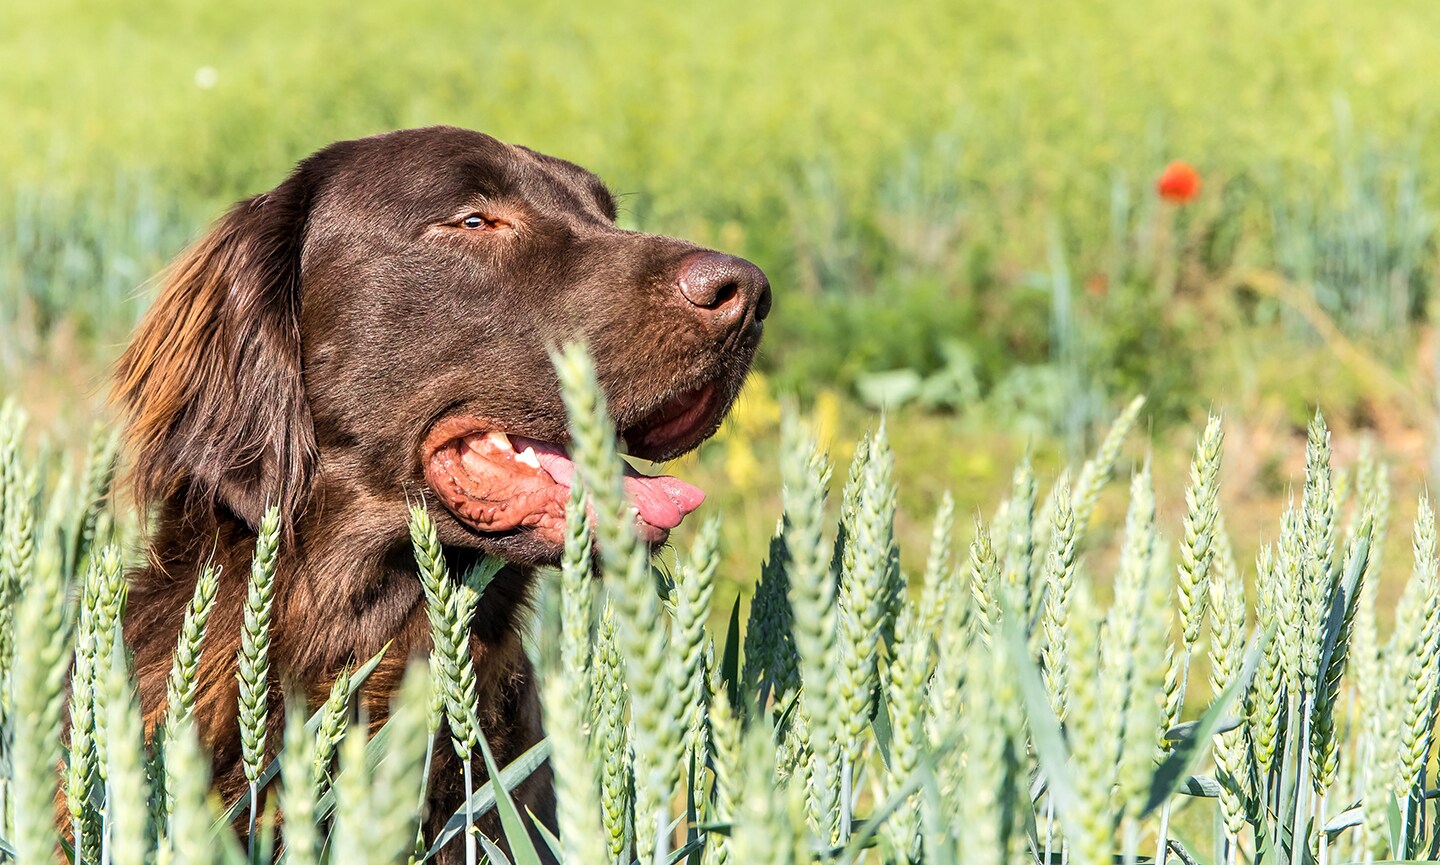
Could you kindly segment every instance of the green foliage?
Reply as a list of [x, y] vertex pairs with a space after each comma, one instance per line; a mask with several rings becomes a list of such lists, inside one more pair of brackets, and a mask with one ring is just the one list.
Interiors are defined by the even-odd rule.
[[[1313, 287], [1315, 301], [1353, 336], [1373, 338], [1380, 344], [1424, 316], [1429, 297], [1427, 269], [1434, 258], [1436, 215], [1426, 204], [1417, 173], [1413, 143], [1394, 153], [1382, 152], [1373, 141], [1356, 141], [1350, 107], [1344, 100], [1337, 100], [1335, 115], [1339, 183], [1325, 185], [1272, 206], [1277, 264], [1293, 279]], [[1292, 329], [1306, 331], [1293, 311], [1276, 310]]]
[[187, 720], [193, 711], [195, 685], [208, 619], [218, 591], [220, 570], [216, 567], [206, 567], [198, 577], [192, 601], [186, 612], [175, 652], [170, 675], [167, 681], [167, 727], [171, 728]]
[[[4, 669], [4, 845], [23, 863], [53, 861], [55, 791], [63, 776], [76, 863], [212, 863], [245, 856], [230, 827], [247, 809], [284, 812], [277, 849], [268, 817], [249, 838], [252, 858], [280, 849], [287, 863], [398, 863], [431, 855], [464, 834], [468, 858], [536, 862], [545, 843], [561, 863], [989, 863], [1138, 861], [1141, 843], [1176, 862], [1433, 860], [1439, 835], [1431, 810], [1440, 648], [1440, 590], [1433, 511], [1423, 499], [1414, 532], [1414, 568], [1389, 636], [1366, 613], [1380, 575], [1388, 500], [1383, 469], [1363, 459], [1354, 496], [1345, 496], [1323, 418], [1312, 421], [1302, 490], [1251, 577], [1236, 563], [1217, 491], [1221, 425], [1213, 419], [1199, 441], [1182, 535], [1174, 545], [1162, 536], [1149, 462], [1134, 470], [1110, 606], [1096, 602], [1100, 555], [1087, 562], [1087, 530], [1140, 407], [1132, 404], [1071, 487], [1065, 474], [1037, 508], [1039, 481], [1028, 461], [1017, 470], [1010, 499], [975, 535], [967, 566], [956, 563], [953, 503], [941, 501], [921, 587], [905, 587], [894, 551], [895, 487], [884, 429], [863, 441], [837, 509], [826, 503], [830, 462], [792, 413], [783, 427], [784, 514], [742, 638], [746, 658], [718, 665], [707, 616], [717, 575], [719, 524], [706, 523], [671, 581], [657, 580], [628, 519], [611, 429], [588, 357], [573, 347], [557, 354], [580, 483], [548, 627], [561, 637], [537, 648], [549, 740], [503, 769], [492, 762], [476, 701], [468, 622], [496, 563], [453, 575], [425, 510], [410, 512], [417, 573], [432, 613], [432, 661], [413, 663], [378, 734], [350, 722], [349, 699], [376, 662], [337, 672], [330, 698], [309, 721], [291, 705], [277, 756], [257, 751], [253, 791], [220, 816], [207, 794], [208, 767], [186, 708], [214, 594], [214, 570], [202, 571], [176, 652], [163, 735], [145, 742], [118, 620], [124, 598], [121, 562], [103, 508], [83, 567], [62, 553], [89, 519], [53, 505], [56, 495], [86, 514], [88, 496], [69, 497], [55, 470], [18, 446], [19, 411], [0, 412], [4, 489], [1, 560], [12, 583], [4, 624], [12, 655]], [[465, 805], [438, 839], [417, 835], [425, 771], [441, 715], [447, 720], [470, 787]], [[507, 792], [548, 758], [555, 772], [560, 832], [530, 835], [529, 820]], [[260, 648], [278, 534], [267, 524], [258, 546], [246, 631]], [[1214, 850], [1185, 850], [1167, 821], [1178, 803], [1213, 812], [1220, 831]], [[1174, 646], [1196, 663], [1208, 694], [1189, 694], [1200, 720], [1173, 726]], [[495, 808], [503, 839], [464, 829]], [[68, 753], [60, 730], [65, 699], [72, 705]], [[592, 580], [592, 541], [599, 540], [601, 581]], [[1209, 647], [1199, 652], [1199, 618], [1208, 619]], [[583, 502], [595, 502], [593, 536]]]
[[[471, 126], [591, 166], [622, 194], [622, 226], [690, 237], [756, 259], [782, 289], [760, 361], [788, 391], [839, 387], [873, 406], [911, 404], [1066, 435], [1075, 455], [1107, 400], [1146, 391], [1158, 423], [1176, 423], [1232, 378], [1221, 358], [1250, 327], [1290, 345], [1315, 342], [1314, 326], [1292, 301], [1250, 291], [1255, 267], [1294, 282], [1297, 295], [1392, 360], [1412, 344], [1435, 284], [1436, 156], [1423, 143], [1437, 27], [1432, 3], [1393, 0], [1378, 17], [1355, 5], [1072, 1], [1034, 17], [972, 0], [938, 10], [838, 0], [818, 19], [800, 0], [697, 9], [621, 0], [597, 20], [559, 6], [434, 8], [378, 1], [359, 14], [265, 0], [242, 9], [159, 9], [130, 0], [77, 9], [40, 5], [22, 10], [0, 33], [0, 94], [9, 108], [0, 141], [0, 371], [15, 375], [51, 365], [103, 366], [148, 301], [147, 282], [229, 202], [274, 186], [297, 160], [333, 140], [433, 122]], [[1158, 168], [1177, 156], [1195, 163], [1206, 180], [1201, 198], [1179, 209], [1151, 191]]]

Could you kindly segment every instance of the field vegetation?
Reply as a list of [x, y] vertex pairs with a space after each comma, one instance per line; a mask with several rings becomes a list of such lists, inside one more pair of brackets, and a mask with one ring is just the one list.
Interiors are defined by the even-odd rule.
[[[1270, 467], [1234, 484], [1238, 493], [1274, 495], [1285, 483], [1278, 461], [1321, 401], [1338, 428], [1376, 434], [1387, 452], [1419, 471], [1431, 467], [1435, 352], [1430, 338], [1437, 172], [1424, 142], [1433, 116], [1426, 95], [1440, 15], [1432, 3], [1392, 0], [1382, 13], [1341, 3], [1063, 3], [1023, 14], [996, 4], [772, 4], [685, 12], [623, 0], [604, 16], [570, 16], [557, 4], [507, 8], [316, 4], [28, 4], [7, 11], [0, 84], [8, 109], [0, 137], [0, 373], [47, 429], [86, 429], [103, 389], [103, 370], [149, 298], [148, 279], [232, 200], [274, 186], [296, 159], [333, 139], [440, 121], [479, 128], [591, 166], [620, 194], [625, 225], [691, 237], [753, 258], [770, 272], [779, 300], [760, 363], [773, 394], [829, 403], [844, 441], [863, 431], [873, 408], [887, 407], [908, 493], [902, 511], [927, 508], [950, 486], [966, 511], [992, 502], [1016, 453], [1031, 443], [1041, 459], [1078, 459], [1106, 417], [1136, 393], [1146, 393], [1158, 447], [1180, 445], [1169, 431], [1215, 407], [1268, 443]], [[1155, 177], [1174, 158], [1198, 167], [1200, 196], [1180, 207], [1155, 196]], [[745, 551], [763, 551], [764, 531], [746, 534]], [[735, 501], [774, 492], [754, 482]]]
[[[720, 436], [675, 470], [706, 489], [722, 528], [681, 532], [655, 604], [603, 588], [583, 600], [558, 576], [541, 627], [568, 629], [564, 657], [543, 659], [579, 729], [625, 729], [630, 749], [600, 753], [581, 740], [548, 744], [577, 769], [570, 804], [608, 794], [603, 814], [574, 810], [559, 841], [568, 861], [616, 861], [660, 849], [705, 861], [793, 861], [828, 849], [837, 861], [1017, 862], [1023, 847], [1080, 862], [1149, 853], [1166, 833], [1197, 861], [1340, 862], [1435, 857], [1434, 650], [1433, 522], [1424, 495], [1440, 468], [1440, 342], [1435, 331], [1440, 155], [1427, 144], [1436, 120], [1431, 82], [1440, 71], [1440, 6], [1426, 0], [1051, 4], [778, 2], [685, 9], [618, 0], [594, 16], [554, 3], [503, 5], [61, 2], [0, 11], [0, 400], [7, 396], [3, 554], [6, 684], [7, 842], [32, 852], [50, 842], [19, 816], [37, 803], [61, 686], [54, 671], [73, 657], [100, 731], [113, 707], [121, 747], [97, 750], [64, 778], [79, 820], [97, 820], [117, 862], [148, 844], [195, 862], [208, 813], [186, 724], [156, 750], [137, 749], [122, 664], [111, 664], [118, 568], [134, 553], [135, 516], [97, 501], [114, 447], [98, 437], [107, 367], [151, 297], [152, 277], [234, 199], [273, 187], [297, 159], [335, 139], [436, 122], [472, 127], [585, 164], [620, 194], [623, 226], [684, 236], [752, 258], [770, 273], [777, 299], [754, 379]], [[440, 713], [457, 723], [447, 696], [368, 746], [321, 716], [285, 752], [316, 774], [274, 793], [275, 766], [255, 757], [257, 824], [266, 802], [310, 814], [330, 861], [361, 861], [414, 827], [366, 818], [404, 809], [365, 797], [380, 772], [402, 788]], [[831, 522], [852, 539], [864, 484], [884, 566], [846, 561]], [[686, 708], [636, 691], [629, 663], [672, 676]], [[857, 625], [855, 592], [882, 575], [893, 602]], [[1178, 159], [1199, 172], [1194, 195], [1162, 195], [1157, 180]], [[1074, 559], [1057, 546], [1065, 472], [1089, 461], [1093, 475], [1069, 474]], [[647, 647], [627, 628], [668, 608], [672, 642]], [[1212, 417], [1222, 419], [1225, 461], [1203, 458]], [[174, 788], [141, 765], [189, 761]], [[835, 585], [794, 551], [820, 543]], [[441, 663], [410, 694], [456, 687]], [[106, 803], [144, 800], [159, 810], [127, 816]], [[1124, 440], [1104, 438], [1117, 415], [1135, 424]], [[1058, 596], [1075, 599], [1069, 624], [1054, 620]], [[674, 833], [649, 831], [667, 802]], [[802, 684], [847, 680], [845, 695]], [[349, 829], [398, 833], [371, 844]], [[809, 438], [840, 468], [823, 472]], [[480, 735], [461, 743], [483, 765]], [[396, 764], [362, 760], [392, 747]]]
[[[429, 659], [414, 659], [388, 722], [372, 737], [347, 708], [379, 656], [338, 675], [330, 699], [317, 709], [290, 702], [279, 755], [265, 748], [270, 608], [281, 525], [273, 509], [259, 526], [238, 660], [238, 714], [249, 793], [233, 804], [206, 797], [206, 767], [190, 711], [218, 575], [202, 571], [173, 657], [165, 715], [146, 742], [118, 621], [125, 602], [122, 529], [105, 505], [114, 467], [113, 437], [98, 431], [80, 472], [55, 474], [22, 452], [23, 413], [8, 403], [0, 417], [1, 547], [0, 730], [10, 748], [0, 790], [0, 850], [22, 863], [49, 861], [58, 839], [51, 821], [58, 783], [69, 813], [64, 851], [73, 863], [423, 862], [454, 842], [470, 863], [539, 863], [542, 849], [562, 863], [981, 863], [1146, 861], [1315, 863], [1435, 860], [1440, 847], [1431, 765], [1440, 695], [1440, 591], [1434, 510], [1421, 497], [1412, 535], [1413, 566], [1391, 628], [1381, 634], [1371, 583], [1382, 573], [1392, 496], [1384, 465], [1362, 460], [1353, 491], [1337, 484], [1330, 430], [1318, 413], [1308, 425], [1303, 485], [1256, 561], [1251, 602], [1219, 500], [1224, 425], [1212, 416], [1195, 446], [1179, 544], [1160, 538], [1150, 463], [1133, 473], [1110, 603], [1103, 607], [1083, 559], [1097, 504], [1144, 403], [1136, 399], [1113, 425], [1095, 455], [1044, 493], [1027, 458], [993, 518], [975, 522], [967, 554], [957, 549], [954, 501], [939, 504], [922, 576], [902, 571], [895, 535], [894, 455], [883, 427], [860, 441], [846, 476], [833, 531], [826, 493], [833, 466], [793, 414], [783, 422], [781, 465], [785, 507], [750, 603], [735, 601], [722, 632], [708, 628], [718, 569], [719, 520], [708, 521], [675, 566], [657, 571], [634, 532], [604, 398], [584, 350], [572, 347], [556, 356], [577, 468], [562, 568], [547, 579], [539, 626], [556, 636], [531, 644], [542, 673], [548, 737], [502, 771], [490, 754], [477, 707], [469, 622], [499, 562], [451, 575], [429, 514], [415, 504], [409, 528], [433, 628]], [[428, 837], [416, 823], [431, 752], [451, 745], [462, 760], [467, 799], [440, 835]], [[548, 758], [554, 770], [561, 826], [534, 836], [507, 791]], [[465, 830], [490, 809], [500, 810], [502, 838]], [[592, 538], [600, 547], [604, 580], [592, 579]]]

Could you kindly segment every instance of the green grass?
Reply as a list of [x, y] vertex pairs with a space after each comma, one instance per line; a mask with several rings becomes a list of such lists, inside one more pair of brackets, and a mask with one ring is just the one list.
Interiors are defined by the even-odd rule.
[[[523, 7], [407, 4], [104, 4], [29, 4], [9, 11], [1, 32], [0, 230], [0, 312], [9, 325], [0, 358], [7, 376], [29, 378], [40, 363], [108, 361], [146, 298], [132, 293], [230, 200], [274, 186], [297, 159], [332, 140], [411, 125], [455, 122], [567, 157], [596, 170], [622, 195], [622, 223], [718, 245], [753, 258], [773, 276], [779, 299], [761, 362], [784, 387], [813, 395], [816, 381], [863, 395], [867, 375], [896, 368], [938, 378], [928, 404], [950, 412], [980, 396], [1023, 407], [1048, 432], [1069, 430], [1072, 458], [1110, 406], [1143, 389], [1164, 424], [1185, 419], [1235, 376], [1213, 357], [1241, 329], [1292, 345], [1313, 341], [1313, 329], [1284, 303], [1246, 289], [1250, 269], [1278, 270], [1393, 367], [1405, 363], [1435, 275], [1432, 211], [1440, 201], [1427, 84], [1440, 69], [1440, 10], [1424, 0], [1390, 0], [1382, 13], [1344, 3], [1062, 3], [1025, 11], [994, 4], [778, 3], [687, 9], [620, 0], [599, 17], [547, 2]], [[1153, 177], [1172, 157], [1192, 161], [1206, 178], [1203, 199], [1176, 215], [1152, 197]], [[1082, 407], [1059, 408], [1057, 395], [1081, 386], [1091, 393]]]
[[[796, 169], [819, 164], [842, 195], [864, 190], [876, 177], [904, 174], [901, 157], [945, 136], [963, 188], [978, 181], [1020, 194], [1018, 216], [1037, 194], [1089, 212], [1108, 199], [1115, 170], [1151, 177], [1157, 157], [1183, 156], [1215, 171], [1232, 174], [1265, 163], [1299, 169], [1331, 159], [1332, 98], [1348, 93], [1360, 129], [1403, 142], [1424, 123], [1438, 12], [1425, 2], [1389, 2], [1383, 16], [1342, 3], [1214, 4], [1064, 3], [1026, 14], [984, 3], [884, 8], [848, 0], [817, 10], [795, 1], [686, 11], [622, 0], [603, 16], [581, 16], [554, 2], [515, 7], [251, 3], [227, 8], [174, 3], [56, 4], [12, 9], [3, 41], [8, 112], [0, 158], [14, 178], [80, 184], [114, 168], [153, 170], [169, 190], [226, 198], [273, 184], [293, 159], [334, 139], [434, 121], [468, 124], [594, 165], [623, 190], [644, 193], [637, 209], [684, 231], [733, 219], [745, 235], [773, 233], [753, 219], [803, 183]], [[879, 202], [873, 187], [850, 207], [850, 217]], [[200, 67], [216, 70], [213, 89], [196, 86]]]

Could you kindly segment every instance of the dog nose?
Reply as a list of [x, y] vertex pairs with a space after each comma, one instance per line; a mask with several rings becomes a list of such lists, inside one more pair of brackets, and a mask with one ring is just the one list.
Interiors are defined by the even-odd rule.
[[680, 268], [677, 281], [681, 294], [706, 320], [723, 329], [755, 328], [769, 315], [771, 304], [771, 291], [768, 279], [760, 268], [745, 259], [717, 252], [703, 252], [689, 257]]

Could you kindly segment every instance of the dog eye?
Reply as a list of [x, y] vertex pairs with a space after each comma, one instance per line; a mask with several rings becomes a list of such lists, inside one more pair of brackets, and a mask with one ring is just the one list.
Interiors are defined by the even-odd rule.
[[448, 228], [455, 228], [480, 233], [488, 233], [501, 231], [512, 228], [512, 223], [505, 218], [495, 217], [483, 212], [473, 212], [464, 216], [453, 217], [442, 225]]

